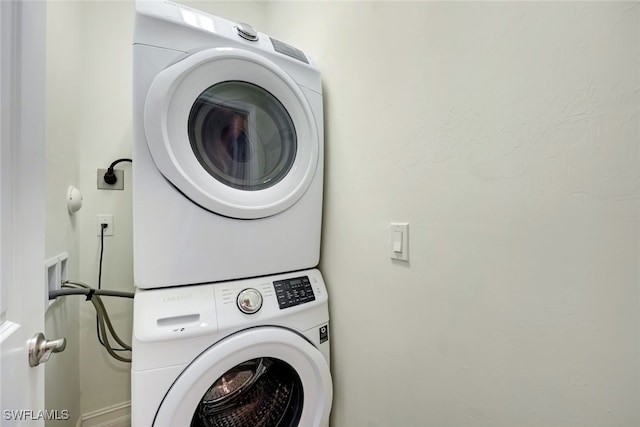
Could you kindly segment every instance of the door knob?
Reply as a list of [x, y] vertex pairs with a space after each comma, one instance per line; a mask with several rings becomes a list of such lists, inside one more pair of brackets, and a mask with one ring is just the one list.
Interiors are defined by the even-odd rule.
[[53, 340], [47, 340], [42, 333], [37, 333], [28, 341], [29, 363], [30, 367], [34, 367], [47, 361], [52, 353], [58, 353], [63, 351], [66, 346], [66, 338], [64, 338]]

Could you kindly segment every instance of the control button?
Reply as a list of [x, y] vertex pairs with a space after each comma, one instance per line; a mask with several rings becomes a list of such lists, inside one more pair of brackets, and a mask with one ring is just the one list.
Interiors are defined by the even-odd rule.
[[234, 28], [239, 36], [247, 40], [252, 41], [258, 41], [258, 34], [256, 30], [250, 25], [245, 23], [238, 23]]
[[259, 311], [262, 305], [263, 299], [261, 293], [257, 290], [253, 288], [247, 288], [239, 293], [237, 299], [237, 306], [243, 313], [248, 314], [253, 314]]

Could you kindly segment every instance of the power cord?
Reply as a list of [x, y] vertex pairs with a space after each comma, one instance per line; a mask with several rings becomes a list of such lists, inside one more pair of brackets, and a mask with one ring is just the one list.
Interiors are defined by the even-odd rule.
[[112, 185], [116, 183], [117, 181], [117, 177], [115, 173], [114, 174], [114, 169], [117, 164], [123, 162], [132, 162], [132, 159], [126, 158], [120, 158], [111, 163], [104, 175], [103, 178], [106, 183]]
[[105, 230], [108, 226], [108, 224], [104, 223], [101, 224], [100, 246], [99, 266], [98, 279], [98, 289], [101, 289], [102, 269], [103, 260], [104, 248], [104, 234]]

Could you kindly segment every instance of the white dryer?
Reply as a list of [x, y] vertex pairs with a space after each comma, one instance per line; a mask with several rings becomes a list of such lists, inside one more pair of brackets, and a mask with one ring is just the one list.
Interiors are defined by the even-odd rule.
[[257, 426], [266, 427], [327, 427], [332, 401], [332, 382], [329, 369], [329, 321], [326, 289], [319, 270], [308, 270], [297, 273], [211, 284], [149, 290], [137, 289], [134, 301], [132, 384], [132, 427], [237, 427]]
[[300, 50], [254, 30], [249, 25], [232, 22], [166, 1], [137, 1], [136, 6], [133, 69], [133, 161], [134, 281], [138, 287], [151, 288], [202, 283], [258, 276], [315, 267], [319, 260], [323, 178], [323, 111], [320, 73], [310, 58]]

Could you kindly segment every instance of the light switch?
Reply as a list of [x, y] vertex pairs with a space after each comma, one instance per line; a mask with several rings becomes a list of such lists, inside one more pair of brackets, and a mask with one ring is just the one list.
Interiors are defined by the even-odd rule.
[[402, 232], [398, 231], [394, 231], [393, 234], [394, 234], [393, 239], [393, 251], [396, 253], [401, 253], [402, 251], [402, 246], [403, 236]]
[[404, 261], [408, 261], [408, 223], [390, 223], [390, 230], [391, 250], [390, 254], [391, 258]]

